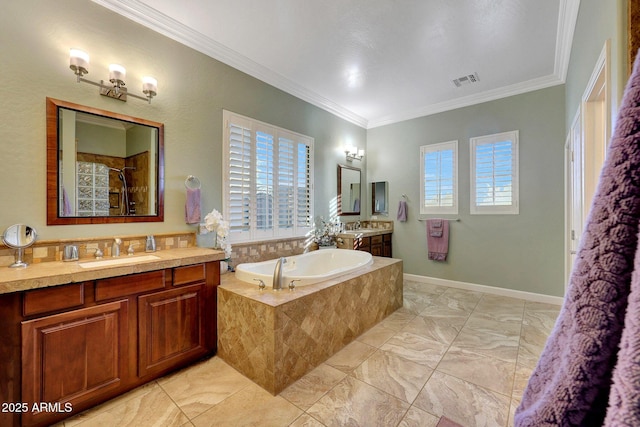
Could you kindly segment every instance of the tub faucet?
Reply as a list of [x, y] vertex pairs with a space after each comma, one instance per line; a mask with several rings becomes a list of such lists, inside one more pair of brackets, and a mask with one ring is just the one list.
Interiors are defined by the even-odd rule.
[[272, 286], [273, 290], [281, 290], [282, 288], [282, 269], [283, 269], [282, 265], [286, 263], [287, 261], [285, 257], [280, 257], [276, 263], [273, 276], [273, 281]]

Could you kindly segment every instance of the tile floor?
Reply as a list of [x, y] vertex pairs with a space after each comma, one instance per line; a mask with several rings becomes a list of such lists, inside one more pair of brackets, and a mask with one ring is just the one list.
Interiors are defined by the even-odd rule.
[[331, 426], [435, 426], [443, 414], [465, 426], [510, 426], [523, 389], [559, 312], [558, 306], [409, 281], [405, 281], [403, 307], [277, 396], [273, 396], [215, 357], [148, 384], [62, 422], [59, 426]]

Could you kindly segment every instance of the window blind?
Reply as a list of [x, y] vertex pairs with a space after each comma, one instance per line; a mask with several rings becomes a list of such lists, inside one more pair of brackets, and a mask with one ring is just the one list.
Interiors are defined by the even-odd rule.
[[457, 191], [457, 141], [449, 141], [449, 142], [427, 145], [421, 147], [421, 194], [420, 214], [441, 213], [458, 214]]
[[471, 213], [518, 213], [518, 138], [517, 131], [475, 138], [471, 138], [472, 178], [471, 188], [472, 192]]
[[230, 221], [230, 242], [236, 242], [292, 236], [303, 236], [312, 228], [313, 206], [312, 192], [313, 184], [313, 142], [312, 138], [225, 111], [224, 116], [225, 125], [224, 146], [224, 187], [225, 193], [223, 211]]

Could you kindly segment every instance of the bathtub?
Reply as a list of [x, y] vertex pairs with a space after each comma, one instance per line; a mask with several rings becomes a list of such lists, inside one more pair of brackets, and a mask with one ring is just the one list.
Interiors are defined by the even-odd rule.
[[[304, 254], [286, 257], [287, 262], [283, 265], [283, 289], [293, 280], [300, 280], [295, 282], [295, 287], [309, 285], [343, 275], [362, 267], [373, 263], [372, 255], [367, 252], [343, 249], [326, 249], [309, 252]], [[253, 263], [244, 263], [237, 266], [235, 270], [236, 279], [255, 285], [259, 283], [253, 279], [261, 279], [268, 288], [272, 288], [273, 275], [277, 259]]]

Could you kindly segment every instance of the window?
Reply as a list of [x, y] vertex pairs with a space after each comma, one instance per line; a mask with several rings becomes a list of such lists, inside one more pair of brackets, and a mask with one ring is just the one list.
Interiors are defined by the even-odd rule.
[[471, 161], [471, 214], [519, 214], [518, 194], [519, 190], [518, 157], [518, 130], [504, 133], [478, 137], [470, 139]]
[[420, 148], [421, 169], [420, 214], [458, 214], [457, 173], [457, 155], [458, 141], [447, 142], [422, 146]]
[[302, 135], [226, 111], [223, 114], [224, 127], [223, 214], [230, 224], [230, 242], [237, 242], [297, 236], [303, 236], [313, 228], [313, 138]]

